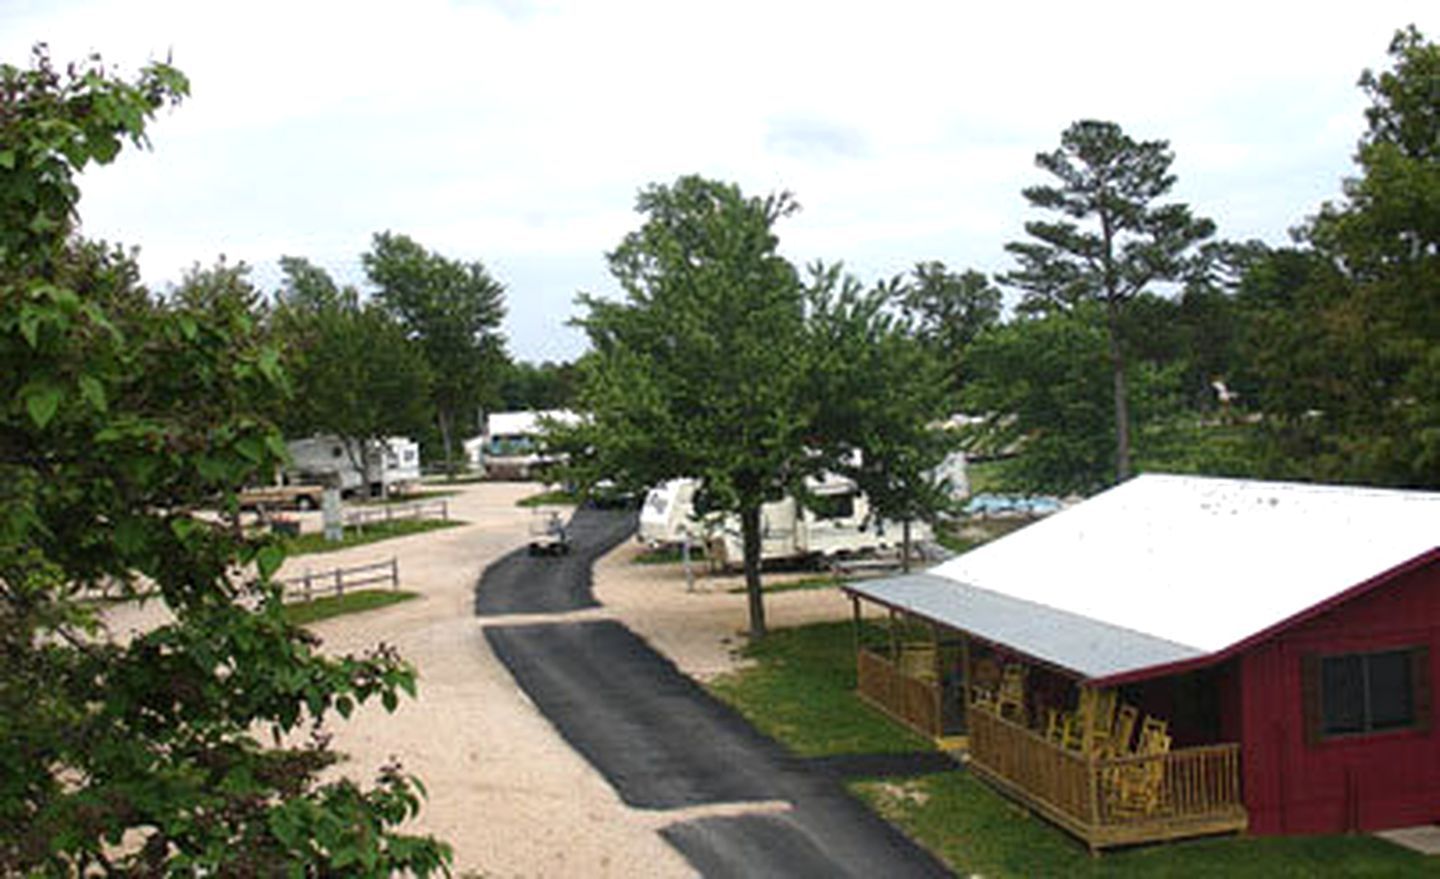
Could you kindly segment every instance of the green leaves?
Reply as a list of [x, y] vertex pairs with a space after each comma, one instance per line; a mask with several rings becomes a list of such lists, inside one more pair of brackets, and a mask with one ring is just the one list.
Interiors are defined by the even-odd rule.
[[[390, 704], [414, 686], [414, 672], [389, 650], [358, 658], [319, 655], [310, 636], [284, 622], [270, 578], [284, 559], [280, 548], [249, 536], [224, 503], [241, 484], [269, 476], [285, 455], [284, 443], [263, 415], [284, 385], [284, 364], [256, 333], [258, 301], [241, 265], [192, 272], [173, 298], [156, 298], [139, 286], [131, 254], [74, 236], [75, 179], [87, 165], [112, 161], [126, 142], [141, 143], [152, 110], [185, 93], [185, 78], [164, 64], [147, 68], [135, 84], [116, 77], [95, 59], [57, 72], [40, 49], [31, 70], [0, 67], [0, 384], [0, 494], [0, 821], [0, 875], [112, 873], [158, 875], [330, 875], [338, 872], [425, 875], [443, 870], [449, 851], [440, 842], [394, 830], [419, 804], [410, 782], [388, 767], [373, 787], [321, 782], [317, 774], [336, 761], [320, 741], [265, 750], [252, 737], [255, 730], [290, 731], [373, 699]], [[164, 608], [142, 631], [112, 634], [97, 624], [94, 589], [119, 597], [143, 595]], [[252, 559], [259, 579], [240, 573]]]
[[20, 395], [25, 402], [25, 408], [36, 428], [44, 429], [55, 416], [65, 395], [64, 388], [53, 380], [48, 378], [42, 378], [29, 383], [21, 390]]
[[1116, 478], [1122, 480], [1130, 475], [1130, 420], [1122, 316], [1125, 305], [1156, 281], [1174, 281], [1188, 276], [1197, 264], [1196, 246], [1215, 233], [1213, 222], [1192, 216], [1184, 204], [1153, 205], [1154, 201], [1169, 191], [1176, 179], [1168, 172], [1174, 157], [1165, 141], [1133, 141], [1113, 122], [1081, 119], [1062, 132], [1060, 149], [1036, 155], [1036, 164], [1059, 179], [1059, 185], [1030, 186], [1022, 192], [1031, 205], [1060, 214], [1061, 220], [1027, 222], [1025, 228], [1033, 240], [1006, 245], [1020, 265], [1002, 279], [1025, 293], [1019, 310], [1039, 314], [1073, 311], [1088, 301], [1105, 304], [1114, 392], [1114, 416], [1116, 439]]

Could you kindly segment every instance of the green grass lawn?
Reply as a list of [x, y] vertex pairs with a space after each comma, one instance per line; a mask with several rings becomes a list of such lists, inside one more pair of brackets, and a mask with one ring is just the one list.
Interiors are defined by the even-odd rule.
[[579, 497], [573, 492], [562, 489], [552, 489], [522, 498], [516, 501], [516, 506], [527, 507], [532, 507], [552, 505], [575, 505], [579, 503]]
[[416, 503], [460, 495], [459, 489], [424, 489], [400, 494], [395, 494], [385, 498], [368, 498], [353, 502], [357, 506], [392, 506]]
[[330, 596], [318, 598], [308, 602], [287, 604], [282, 611], [287, 620], [296, 625], [304, 625], [324, 619], [381, 608], [419, 597], [416, 593], [394, 590], [367, 589], [350, 592], [342, 596]]
[[856, 698], [854, 661], [850, 623], [829, 623], [772, 631], [763, 641], [745, 648], [743, 654], [759, 661], [754, 666], [716, 678], [708, 685], [712, 692], [744, 714], [752, 723], [802, 756], [902, 752], [934, 748], [930, 741], [902, 727]]
[[330, 552], [391, 539], [466, 524], [455, 520], [421, 519], [396, 519], [369, 523], [360, 528], [346, 527], [342, 540], [335, 542], [326, 541], [322, 533], [308, 533], [295, 537], [282, 539], [282, 543], [289, 557]]
[[[1122, 849], [1093, 858], [1080, 842], [960, 770], [913, 779], [858, 781], [850, 790], [943, 860], [960, 876], [1009, 877], [1397, 877], [1440, 876], [1440, 858], [1428, 858], [1368, 836], [1270, 837], [1223, 837]], [[714, 680], [709, 688], [762, 730], [803, 756], [909, 751], [933, 747], [929, 741], [889, 720], [856, 698], [852, 635], [850, 623], [827, 623], [772, 631], [764, 640], [744, 650], [757, 664]]]

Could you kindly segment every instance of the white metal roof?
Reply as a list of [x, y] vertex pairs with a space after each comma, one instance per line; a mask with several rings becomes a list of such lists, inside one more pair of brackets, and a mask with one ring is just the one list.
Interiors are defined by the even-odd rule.
[[[1146, 474], [933, 568], [928, 574], [1209, 653], [1218, 652], [1440, 545], [1440, 493]], [[1131, 671], [1156, 664], [1137, 653]]]
[[881, 580], [859, 581], [844, 587], [848, 590], [928, 619], [949, 621], [980, 638], [1019, 649], [1029, 656], [1093, 679], [1146, 667], [1191, 659], [1204, 655], [1201, 651], [1107, 623], [923, 573]]

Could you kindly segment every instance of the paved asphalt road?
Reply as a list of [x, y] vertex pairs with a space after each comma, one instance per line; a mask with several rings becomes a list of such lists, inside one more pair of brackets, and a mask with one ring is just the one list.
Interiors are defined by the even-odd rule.
[[[788, 811], [701, 818], [669, 825], [661, 834], [705, 876], [934, 877], [950, 875], [939, 862], [845, 793], [839, 774], [814, 761], [800, 761], [711, 696], [620, 623], [605, 621], [487, 627], [487, 641], [521, 686], [569, 743], [602, 773], [628, 805], [650, 809], [780, 800], [793, 804]], [[529, 557], [523, 550], [502, 559], [486, 571], [476, 589], [478, 615], [549, 612], [595, 606], [590, 590], [590, 563], [631, 532], [634, 513], [580, 510], [572, 523], [573, 553], [567, 558]]]
[[556, 613], [598, 606], [592, 594], [592, 566], [594, 561], [635, 532], [638, 512], [626, 510], [600, 510], [584, 508], [576, 511], [568, 526], [571, 548], [569, 554], [532, 556], [525, 547], [500, 558], [485, 570], [476, 589], [475, 608], [477, 615]]

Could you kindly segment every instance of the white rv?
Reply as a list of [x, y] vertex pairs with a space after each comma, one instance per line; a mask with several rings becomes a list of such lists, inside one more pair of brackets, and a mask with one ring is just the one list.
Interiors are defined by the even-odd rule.
[[568, 410], [535, 411], [491, 413], [487, 418], [484, 433], [465, 441], [464, 445], [471, 469], [483, 472], [489, 479], [509, 479], [524, 480], [532, 478], [559, 460], [558, 456], [549, 453], [544, 449], [542, 420], [550, 420], [562, 423], [573, 423], [578, 417]]
[[358, 493], [376, 495], [405, 490], [420, 481], [419, 444], [405, 437], [390, 437], [372, 444], [367, 459], [357, 441], [347, 441], [332, 435], [321, 435], [287, 442], [292, 461], [284, 470], [288, 482], [337, 484], [343, 495]]
[[[792, 496], [761, 506], [761, 557], [763, 561], [820, 556], [825, 557], [855, 555], [900, 548], [904, 540], [903, 524], [873, 517], [867, 498], [850, 478], [830, 475], [807, 481], [808, 506], [801, 506]], [[687, 526], [695, 540], [704, 542], [709, 559], [724, 569], [743, 565], [743, 540], [738, 516], [714, 516], [700, 523], [694, 515], [693, 500], [698, 483], [692, 479], [676, 479], [651, 489], [641, 510], [637, 539], [650, 546], [679, 543]], [[911, 544], [931, 539], [932, 531], [922, 522], [911, 523]]]
[[696, 543], [704, 543], [703, 527], [694, 517], [693, 500], [698, 481], [690, 478], [681, 478], [668, 481], [648, 491], [640, 510], [636, 540], [651, 547], [656, 547], [681, 543], [687, 532]]

